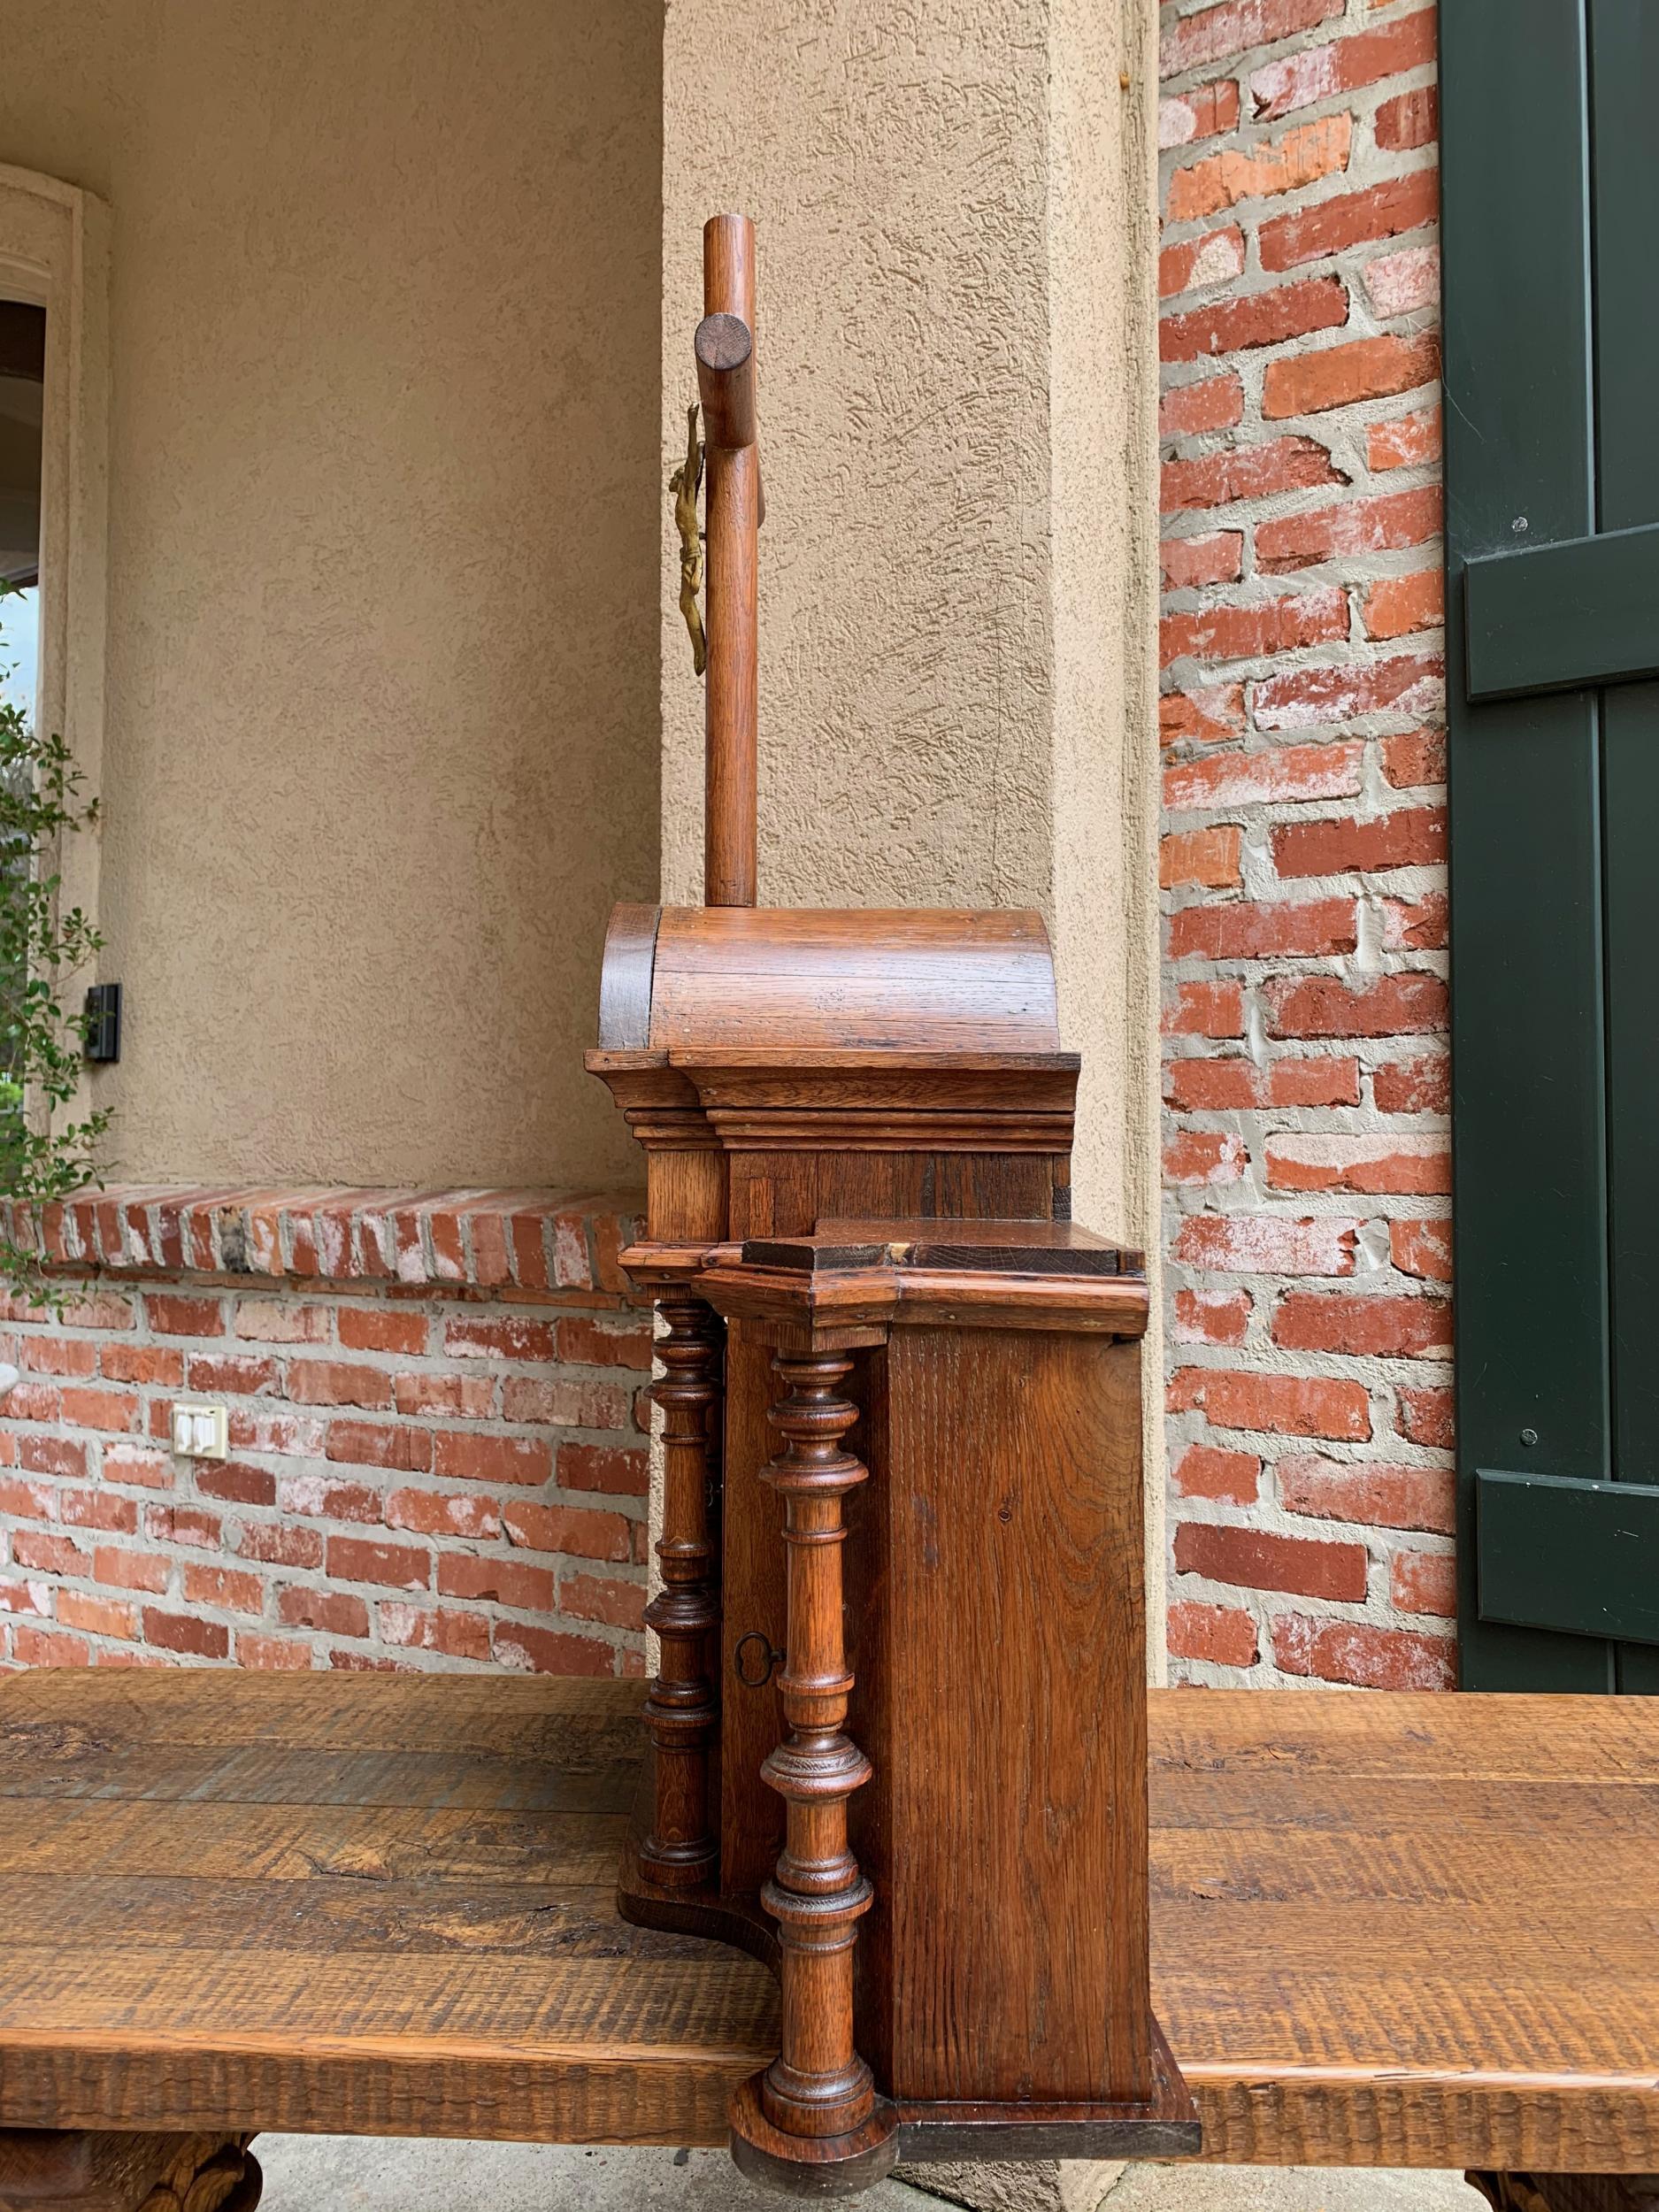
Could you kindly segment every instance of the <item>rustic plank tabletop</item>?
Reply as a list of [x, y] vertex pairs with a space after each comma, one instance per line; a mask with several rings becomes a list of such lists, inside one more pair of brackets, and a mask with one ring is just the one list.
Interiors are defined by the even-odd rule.
[[[578, 2141], [724, 2142], [726, 2096], [776, 2049], [777, 2004], [768, 1972], [735, 1951], [624, 1925], [612, 1891], [640, 1756], [639, 1685], [549, 1678], [41, 1671], [0, 1683], [0, 2126], [275, 2129]], [[1659, 2170], [1659, 1711], [1649, 1701], [1174, 1692], [1152, 1695], [1154, 2001], [1201, 2107], [1210, 2160], [1624, 2171]]]

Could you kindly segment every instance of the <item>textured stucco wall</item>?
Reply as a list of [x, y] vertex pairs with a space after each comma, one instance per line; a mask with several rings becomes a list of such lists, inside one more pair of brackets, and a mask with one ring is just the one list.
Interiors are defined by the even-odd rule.
[[[700, 227], [707, 214], [733, 207], [756, 218], [758, 248], [757, 344], [767, 520], [762, 534], [761, 897], [767, 903], [1025, 903], [1047, 900], [1051, 866], [1045, 789], [1050, 664], [1047, 528], [1046, 0], [817, 0], [763, 10], [744, 0], [670, 0], [664, 50], [664, 435], [683, 439], [683, 403], [695, 394], [689, 342], [701, 310]], [[696, 896], [701, 868], [701, 692], [670, 608], [664, 645], [664, 890]]]
[[[664, 436], [682, 437], [705, 215], [728, 206], [755, 216], [760, 259], [757, 342], [767, 518], [761, 541], [761, 900], [765, 903], [1039, 904], [1055, 933], [1065, 1036], [1087, 1060], [1076, 1170], [1079, 1217], [1156, 1247], [1155, 471], [1153, 22], [1135, 0], [826, 0], [762, 11], [738, 0], [670, 0], [664, 54]], [[670, 897], [696, 897], [701, 867], [701, 690], [670, 606], [664, 624], [664, 875]], [[1161, 1496], [1161, 1428], [1149, 1428], [1154, 1522]]]
[[603, 915], [616, 895], [651, 895], [657, 876], [658, 208], [661, 136], [659, 2], [378, 0], [333, 11], [300, 0], [13, 0], [0, 73], [0, 160], [84, 184], [111, 203], [112, 420], [103, 967], [127, 993], [124, 1061], [97, 1084], [119, 1114], [114, 1150], [125, 1176], [160, 1181], [596, 1182], [636, 1171], [619, 1119], [579, 1065], [592, 1033]]

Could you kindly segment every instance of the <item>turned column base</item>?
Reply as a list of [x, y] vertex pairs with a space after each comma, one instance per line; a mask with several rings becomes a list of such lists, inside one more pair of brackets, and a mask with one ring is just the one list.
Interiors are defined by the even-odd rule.
[[249, 2153], [250, 2134], [150, 2134], [97, 2131], [0, 2130], [0, 2212], [255, 2212], [263, 2187], [258, 2162]]
[[878, 2098], [867, 2117], [851, 2131], [834, 2137], [803, 2136], [779, 2128], [767, 2116], [764, 2102], [767, 2077], [764, 2071], [750, 2078], [733, 2093], [729, 2108], [731, 2154], [740, 2170], [757, 2184], [792, 2196], [824, 2198], [854, 2194], [870, 2187], [888, 2175], [899, 2155], [898, 2113], [892, 2102]]

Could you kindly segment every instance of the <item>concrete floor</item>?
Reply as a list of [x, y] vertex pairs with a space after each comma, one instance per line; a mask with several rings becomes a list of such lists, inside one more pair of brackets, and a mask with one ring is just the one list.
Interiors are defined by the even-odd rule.
[[[571, 2147], [273, 2135], [259, 2138], [255, 2149], [266, 2175], [262, 2212], [776, 2212], [787, 2201], [746, 2184], [722, 2151]], [[1114, 2212], [1482, 2212], [1483, 2203], [1455, 2173], [1141, 2166], [1104, 2170], [1067, 2212], [1093, 2212], [1103, 2202]], [[940, 2198], [890, 2179], [859, 2200], [868, 2212], [941, 2212]], [[997, 2194], [1015, 2212], [1020, 2197]]]

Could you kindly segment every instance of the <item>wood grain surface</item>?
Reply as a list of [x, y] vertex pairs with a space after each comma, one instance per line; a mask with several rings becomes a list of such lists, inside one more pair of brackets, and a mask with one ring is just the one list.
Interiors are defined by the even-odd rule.
[[[841, 2139], [864, 2129], [877, 2102], [871, 2068], [855, 2046], [854, 1962], [859, 1924], [873, 1903], [873, 1893], [848, 1846], [847, 1801], [872, 1778], [869, 1757], [844, 1732], [853, 1678], [847, 1663], [843, 1561], [846, 1499], [869, 1479], [869, 1470], [842, 1442], [859, 1417], [856, 1405], [840, 1393], [854, 1363], [844, 1355], [809, 1352], [774, 1358], [777, 1397], [771, 1417], [781, 1446], [761, 1476], [783, 1505], [787, 1595], [785, 1656], [778, 1684], [787, 1733], [767, 1755], [761, 1775], [787, 1805], [787, 1844], [761, 1896], [762, 1908], [779, 1924], [781, 2049], [756, 2086], [760, 2114], [788, 2136]], [[733, 2116], [735, 2131], [759, 2145], [741, 2099]]]
[[757, 443], [756, 403], [752, 336], [746, 323], [729, 312], [707, 315], [694, 334], [694, 346], [706, 445], [733, 451]]
[[0, 2131], [0, 2212], [251, 2212], [259, 2200], [262, 2181], [257, 2162], [248, 2154], [245, 2134], [219, 2131], [193, 2135], [118, 2131]]
[[[754, 908], [757, 884], [757, 539], [761, 505], [760, 457], [753, 440], [755, 360], [751, 343], [745, 381], [749, 436], [734, 449], [710, 435], [705, 457], [706, 603], [704, 897], [712, 908]], [[745, 216], [725, 215], [710, 218], [703, 233], [704, 314], [736, 317], [751, 337], [756, 329], [756, 257], [753, 225]]]
[[268, 1678], [216, 1671], [138, 1676], [44, 1671], [0, 1681], [0, 2125], [204, 2128], [228, 2109], [248, 2128], [581, 2141], [722, 2142], [728, 2093], [777, 2050], [775, 1985], [759, 1964], [692, 1938], [641, 1932], [617, 1917], [613, 1893], [642, 1743], [640, 1684], [511, 1678]]
[[598, 1030], [602, 1051], [636, 1051], [648, 1047], [650, 1018], [651, 980], [660, 909], [653, 905], [624, 902], [613, 907], [608, 926], [602, 967]]
[[[740, 1952], [624, 1925], [611, 1891], [641, 1743], [639, 1684], [502, 1677], [352, 1677], [42, 1671], [0, 1679], [0, 2126], [332, 2131], [574, 2141], [724, 2142], [727, 2093], [778, 2049], [772, 1977]], [[1186, 1691], [1151, 1694], [1153, 1999], [1205, 2120], [1207, 2160], [1617, 2172], [1659, 2170], [1659, 1709], [1649, 1701]]]
[[[992, 1360], [956, 1328], [896, 1331], [885, 1354], [885, 1433], [872, 1421], [872, 1506], [853, 1658], [872, 1707], [867, 1723], [856, 1700], [852, 1728], [876, 1766], [856, 1839], [880, 1899], [881, 1937], [864, 1985], [895, 2097], [1104, 2103], [1148, 2099], [1153, 2089], [1148, 1993], [1146, 1763], [1139, 1348], [1064, 1333], [1009, 1334]], [[869, 1665], [857, 1641], [874, 1627], [879, 1657]]]
[[1203, 2116], [1207, 2160], [1644, 2172], [1659, 2163], [1659, 1706], [1644, 1699], [1154, 1692], [1150, 1726], [1155, 2004]]
[[[772, 1046], [784, 1050], [919, 1048], [937, 1050], [1055, 1052], [1059, 1047], [1053, 958], [1044, 926], [1036, 913], [879, 910], [751, 909], [712, 905], [662, 909], [657, 947], [649, 1041], [653, 1047]], [[710, 672], [717, 647], [714, 601], [710, 598]]]

